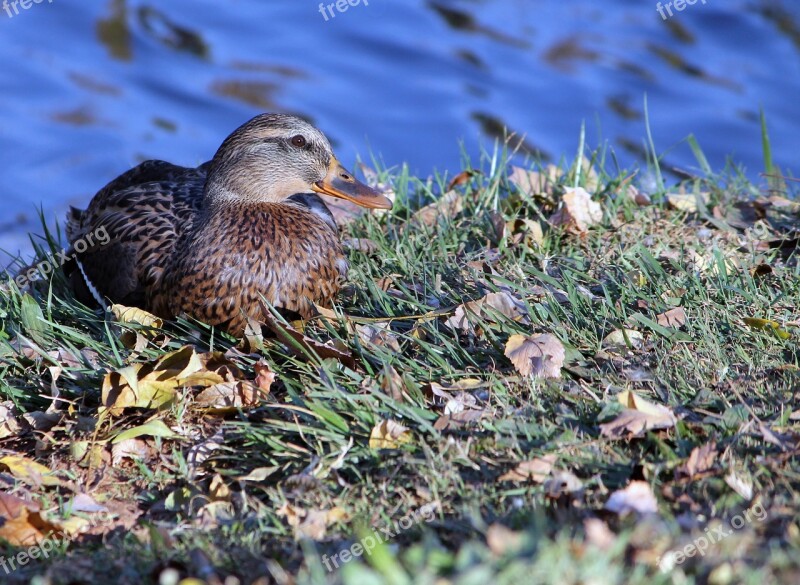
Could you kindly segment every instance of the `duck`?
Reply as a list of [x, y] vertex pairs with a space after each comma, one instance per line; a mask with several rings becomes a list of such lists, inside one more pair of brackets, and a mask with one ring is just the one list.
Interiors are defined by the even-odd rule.
[[[329, 307], [347, 276], [348, 265], [334, 217], [319, 195], [343, 199], [369, 209], [392, 209], [392, 202], [384, 194], [357, 180], [337, 159], [328, 140], [322, 132], [298, 116], [270, 113], [256, 116], [228, 135], [210, 161], [192, 169], [157, 160], [147, 160], [111, 181], [94, 196], [85, 210], [70, 208], [65, 226], [74, 268], [67, 274], [77, 299], [87, 305], [115, 304], [141, 308], [164, 320], [185, 316], [241, 337], [252, 318], [260, 322], [266, 315], [265, 301], [277, 309], [307, 319], [315, 314], [315, 305]], [[93, 238], [100, 231], [108, 237]]]

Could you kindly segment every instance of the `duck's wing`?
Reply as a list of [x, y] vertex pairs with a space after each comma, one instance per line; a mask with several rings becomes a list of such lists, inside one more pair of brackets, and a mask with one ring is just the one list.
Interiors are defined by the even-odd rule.
[[133, 306], [145, 306], [145, 291], [159, 283], [179, 235], [191, 226], [202, 201], [207, 164], [192, 170], [161, 161], [146, 161], [110, 182], [97, 193], [86, 210], [70, 209], [67, 220], [67, 234], [71, 247], [67, 253], [72, 263], [66, 267], [79, 300], [88, 304], [94, 301], [104, 304], [105, 300]]

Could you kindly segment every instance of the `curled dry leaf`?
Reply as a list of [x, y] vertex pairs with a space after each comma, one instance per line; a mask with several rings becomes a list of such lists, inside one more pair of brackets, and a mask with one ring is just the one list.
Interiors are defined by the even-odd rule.
[[162, 319], [142, 309], [116, 304], [111, 306], [111, 311], [118, 322], [128, 324], [137, 324], [146, 327], [161, 328], [163, 324]]
[[566, 188], [562, 201], [562, 207], [550, 217], [551, 225], [564, 226], [567, 231], [579, 234], [586, 233], [589, 228], [601, 222], [603, 218], [602, 208], [599, 203], [593, 201], [590, 194], [580, 186], [576, 188]]
[[559, 471], [552, 474], [553, 475], [544, 482], [544, 489], [547, 497], [551, 499], [558, 499], [563, 496], [567, 496], [580, 493], [583, 488], [583, 483], [579, 478], [569, 471]]
[[668, 193], [666, 197], [668, 204], [674, 209], [688, 213], [696, 213], [700, 207], [706, 208], [709, 201], [709, 194], [700, 192], [696, 194], [676, 193]]
[[7, 401], [0, 404], [0, 440], [8, 437], [17, 435], [21, 429], [21, 425], [17, 417], [18, 412], [12, 401]]
[[41, 517], [39, 505], [3, 491], [0, 494], [0, 538], [12, 546], [30, 546], [40, 543], [52, 533], [60, 532], [59, 528]]
[[401, 445], [411, 442], [411, 436], [409, 430], [401, 424], [391, 420], [382, 420], [377, 423], [370, 433], [369, 444], [369, 448], [374, 450], [389, 449], [396, 449]]
[[646, 481], [633, 481], [625, 488], [612, 493], [605, 505], [606, 509], [619, 515], [623, 515], [630, 512], [635, 512], [641, 515], [654, 514], [658, 512], [657, 501], [653, 492], [650, 486]]
[[227, 414], [235, 412], [241, 409], [253, 408], [259, 405], [262, 397], [262, 393], [259, 388], [250, 382], [241, 381], [219, 383], [205, 389], [195, 397], [195, 405], [208, 410], [211, 414]]
[[534, 336], [512, 335], [506, 345], [505, 354], [523, 376], [529, 376], [535, 378], [559, 378], [565, 359], [565, 349], [562, 343], [554, 336], [550, 334], [541, 334]]
[[543, 457], [521, 462], [512, 470], [499, 477], [497, 481], [506, 482], [523, 482], [532, 481], [536, 483], [542, 483], [549, 477], [552, 472], [556, 458], [556, 454], [548, 454]]
[[288, 524], [294, 529], [295, 537], [298, 540], [305, 538], [319, 541], [324, 539], [329, 526], [346, 518], [346, 513], [342, 508], [336, 507], [326, 510], [307, 510], [285, 502], [276, 512], [278, 516], [286, 518]]
[[386, 349], [393, 352], [400, 353], [401, 349], [399, 342], [398, 336], [391, 330], [388, 322], [375, 322], [367, 325], [356, 325], [356, 330], [359, 336], [360, 341], [365, 345], [370, 345]]
[[112, 444], [112, 466], [117, 467], [126, 459], [133, 461], [139, 461], [146, 462], [151, 458], [155, 451], [154, 449], [150, 448], [144, 440], [136, 438], [129, 438]]
[[606, 437], [617, 438], [632, 436], [642, 436], [646, 431], [673, 427], [677, 423], [677, 419], [672, 410], [665, 406], [648, 402], [631, 391], [623, 391], [617, 396], [618, 400], [625, 408], [614, 420], [608, 423], [600, 424], [601, 434]]
[[180, 388], [198, 386], [206, 387], [243, 377], [238, 368], [217, 352], [199, 355], [192, 346], [185, 346], [179, 350], [165, 355], [153, 362], [142, 364], [135, 364], [106, 375], [102, 388], [102, 400], [104, 405], [113, 416], [118, 416], [126, 408], [158, 408], [172, 402]]
[[685, 310], [681, 307], [676, 307], [658, 315], [657, 316], [657, 320], [658, 324], [664, 327], [675, 328], [679, 328], [685, 324], [687, 320], [687, 316]]
[[644, 337], [642, 333], [636, 330], [630, 329], [614, 330], [604, 338], [601, 344], [604, 348], [614, 351], [626, 351], [629, 349], [636, 349], [642, 346], [644, 341]]
[[289, 350], [299, 357], [306, 357], [315, 355], [320, 359], [334, 358], [350, 369], [356, 369], [356, 362], [352, 355], [347, 349], [334, 347], [332, 343], [323, 343], [307, 337], [291, 325], [278, 322], [272, 315], [268, 306], [264, 304], [264, 322], [280, 342], [287, 346]]
[[255, 365], [255, 385], [261, 390], [263, 394], [268, 394], [275, 379], [275, 374], [266, 360], [262, 359]]
[[33, 460], [21, 455], [6, 455], [0, 459], [0, 468], [4, 468], [16, 479], [32, 487], [47, 486], [56, 486], [61, 485], [62, 481], [57, 477], [54, 472], [47, 467]]
[[677, 478], [685, 477], [691, 479], [698, 475], [705, 473], [713, 469], [717, 454], [717, 442], [711, 441], [693, 449], [687, 461], [675, 469]]
[[464, 207], [464, 200], [462, 195], [456, 191], [450, 190], [434, 202], [421, 208], [412, 215], [412, 222], [429, 227], [436, 227], [442, 218], [448, 219], [452, 219], [462, 211]]
[[508, 180], [519, 189], [523, 196], [530, 198], [536, 198], [543, 199], [553, 204], [555, 203], [554, 194], [556, 188], [559, 180], [564, 174], [562, 169], [554, 165], [550, 164], [541, 172], [532, 170], [528, 170], [514, 166]]
[[524, 537], [523, 533], [512, 530], [498, 523], [494, 523], [487, 528], [486, 537], [487, 545], [494, 555], [499, 556], [505, 556], [521, 549], [524, 542]]
[[450, 328], [460, 330], [465, 333], [474, 332], [473, 324], [481, 319], [494, 321], [497, 314], [502, 315], [516, 322], [526, 324], [530, 323], [528, 311], [524, 303], [519, 299], [507, 292], [503, 291], [495, 293], [490, 293], [475, 301], [468, 302], [457, 307], [454, 315], [446, 320], [445, 324]]

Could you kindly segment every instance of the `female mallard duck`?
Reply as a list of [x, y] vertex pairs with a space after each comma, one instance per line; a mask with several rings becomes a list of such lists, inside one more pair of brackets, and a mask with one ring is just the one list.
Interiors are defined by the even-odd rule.
[[[166, 319], [184, 314], [240, 336], [249, 318], [262, 318], [262, 297], [276, 307], [310, 316], [313, 303], [329, 305], [348, 269], [333, 216], [315, 192], [343, 198], [368, 208], [391, 209], [392, 201], [357, 180], [335, 159], [329, 142], [320, 131], [295, 116], [264, 113], [241, 126], [224, 141], [212, 160], [193, 170], [161, 161], [146, 161], [100, 189], [85, 211], [72, 209], [66, 230], [77, 262], [71, 276], [77, 297], [85, 303], [109, 301], [143, 308]], [[102, 245], [89, 236], [106, 230]]]

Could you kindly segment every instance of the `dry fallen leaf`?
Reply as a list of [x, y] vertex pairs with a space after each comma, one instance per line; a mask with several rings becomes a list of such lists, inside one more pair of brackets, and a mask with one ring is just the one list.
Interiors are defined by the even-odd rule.
[[579, 234], [586, 233], [590, 227], [600, 223], [603, 218], [602, 208], [599, 203], [593, 201], [590, 194], [580, 186], [576, 188], [566, 188], [562, 201], [562, 207], [550, 217], [551, 224], [557, 226], [564, 226], [567, 231]]
[[213, 414], [231, 414], [241, 409], [254, 408], [261, 403], [262, 394], [258, 387], [247, 381], [235, 381], [216, 384], [205, 389], [195, 397], [194, 404]]
[[708, 472], [712, 469], [716, 460], [717, 452], [717, 442], [711, 441], [693, 449], [689, 457], [685, 463], [676, 468], [676, 478], [685, 477], [691, 479], [698, 475]]
[[342, 508], [336, 507], [326, 510], [306, 510], [285, 502], [276, 512], [278, 516], [284, 517], [294, 530], [295, 538], [299, 540], [305, 538], [317, 541], [323, 540], [326, 536], [327, 528], [334, 523], [346, 518], [346, 513]]
[[623, 391], [617, 396], [618, 400], [625, 408], [616, 419], [608, 423], [600, 424], [601, 434], [608, 437], [617, 438], [632, 436], [642, 436], [646, 431], [673, 427], [677, 423], [677, 419], [672, 410], [665, 406], [648, 402], [631, 391]]
[[264, 305], [264, 322], [280, 342], [287, 346], [297, 357], [306, 357], [315, 355], [320, 359], [334, 358], [350, 369], [356, 369], [356, 362], [351, 353], [345, 348], [334, 347], [333, 343], [326, 344], [309, 338], [292, 326], [277, 321], [272, 315], [268, 306]]
[[509, 358], [516, 368], [522, 375], [537, 378], [559, 378], [565, 358], [565, 348], [557, 338], [550, 334], [541, 334], [534, 336], [512, 335], [506, 344], [505, 355]]
[[614, 330], [603, 339], [601, 343], [601, 347], [614, 351], [626, 351], [630, 349], [636, 349], [642, 346], [644, 341], [644, 337], [642, 333], [636, 330], [628, 329], [622, 330]]
[[542, 172], [531, 170], [527, 170], [520, 167], [513, 166], [512, 171], [509, 177], [509, 181], [518, 188], [521, 193], [526, 197], [543, 199], [554, 204], [554, 193], [560, 179], [564, 173], [562, 169], [554, 165], [550, 164]]
[[264, 395], [268, 394], [275, 379], [275, 374], [266, 360], [262, 359], [254, 366], [256, 376], [255, 381], [256, 386], [261, 390]]
[[543, 457], [521, 462], [512, 470], [499, 477], [497, 481], [506, 482], [504, 481], [523, 482], [532, 481], [538, 483], [542, 483], [551, 475], [556, 458], [556, 454], [548, 454]]
[[498, 523], [494, 523], [487, 528], [486, 537], [486, 541], [489, 548], [494, 555], [499, 556], [504, 556], [520, 550], [524, 542], [524, 536], [522, 532], [514, 531]]
[[371, 432], [369, 440], [369, 448], [375, 450], [399, 448], [400, 444], [405, 444], [411, 442], [411, 436], [407, 428], [393, 420], [382, 420], [375, 425]]
[[38, 504], [23, 499], [0, 490], [0, 538], [12, 546], [31, 546], [39, 543], [53, 533], [60, 532], [57, 527], [43, 518], [40, 514], [40, 508]]
[[460, 330], [465, 333], [474, 332], [473, 324], [482, 319], [496, 322], [495, 315], [500, 314], [511, 320], [524, 324], [530, 324], [527, 308], [524, 303], [519, 299], [507, 292], [503, 291], [495, 293], [490, 293], [475, 301], [468, 302], [457, 307], [454, 315], [446, 320], [445, 324], [450, 328]]
[[676, 307], [658, 315], [657, 316], [657, 320], [658, 324], [664, 327], [675, 328], [679, 328], [685, 324], [687, 320], [687, 316], [684, 309], [681, 307]]
[[18, 434], [21, 429], [21, 425], [17, 417], [17, 410], [12, 401], [7, 401], [0, 404], [0, 440]]
[[629, 483], [627, 487], [612, 493], [605, 505], [606, 509], [619, 515], [623, 515], [630, 512], [635, 512], [641, 515], [654, 514], [658, 512], [657, 501], [653, 492], [650, 486], [647, 482], [635, 480]]
[[[169, 403], [174, 399], [179, 388], [193, 384], [189, 383], [189, 377], [203, 370], [203, 363], [193, 347], [185, 346], [179, 350], [169, 353], [152, 363], [132, 365], [106, 375], [102, 388], [102, 403], [113, 416], [118, 416], [126, 408], [132, 407], [143, 408], [158, 408]], [[218, 383], [224, 381], [222, 378], [211, 383]]]
[[389, 350], [396, 353], [400, 353], [401, 349], [398, 336], [391, 330], [389, 322], [374, 322], [367, 325], [356, 325], [356, 330], [362, 343], [367, 346], [371, 345]]
[[56, 486], [61, 485], [62, 481], [56, 476], [54, 472], [47, 467], [33, 460], [21, 455], [6, 455], [0, 459], [0, 467], [5, 467], [10, 474], [16, 479], [21, 481], [28, 485], [33, 487], [46, 486]]
[[129, 307], [122, 305], [116, 304], [111, 306], [111, 310], [117, 321], [121, 323], [136, 324], [146, 327], [161, 328], [163, 324], [162, 319], [142, 309], [133, 307]]
[[558, 499], [562, 497], [581, 493], [583, 489], [583, 482], [570, 471], [563, 470], [552, 473], [552, 476], [545, 481], [543, 486], [547, 497], [551, 499]]
[[444, 194], [436, 201], [421, 208], [413, 214], [411, 222], [429, 227], [433, 227], [437, 226], [441, 218], [452, 219], [462, 211], [464, 207], [464, 201], [463, 197], [460, 193], [451, 190]]
[[696, 213], [701, 205], [704, 209], [708, 205], [709, 197], [707, 193], [688, 194], [684, 193], [668, 193], [666, 197], [669, 205], [676, 210], [688, 213]]

